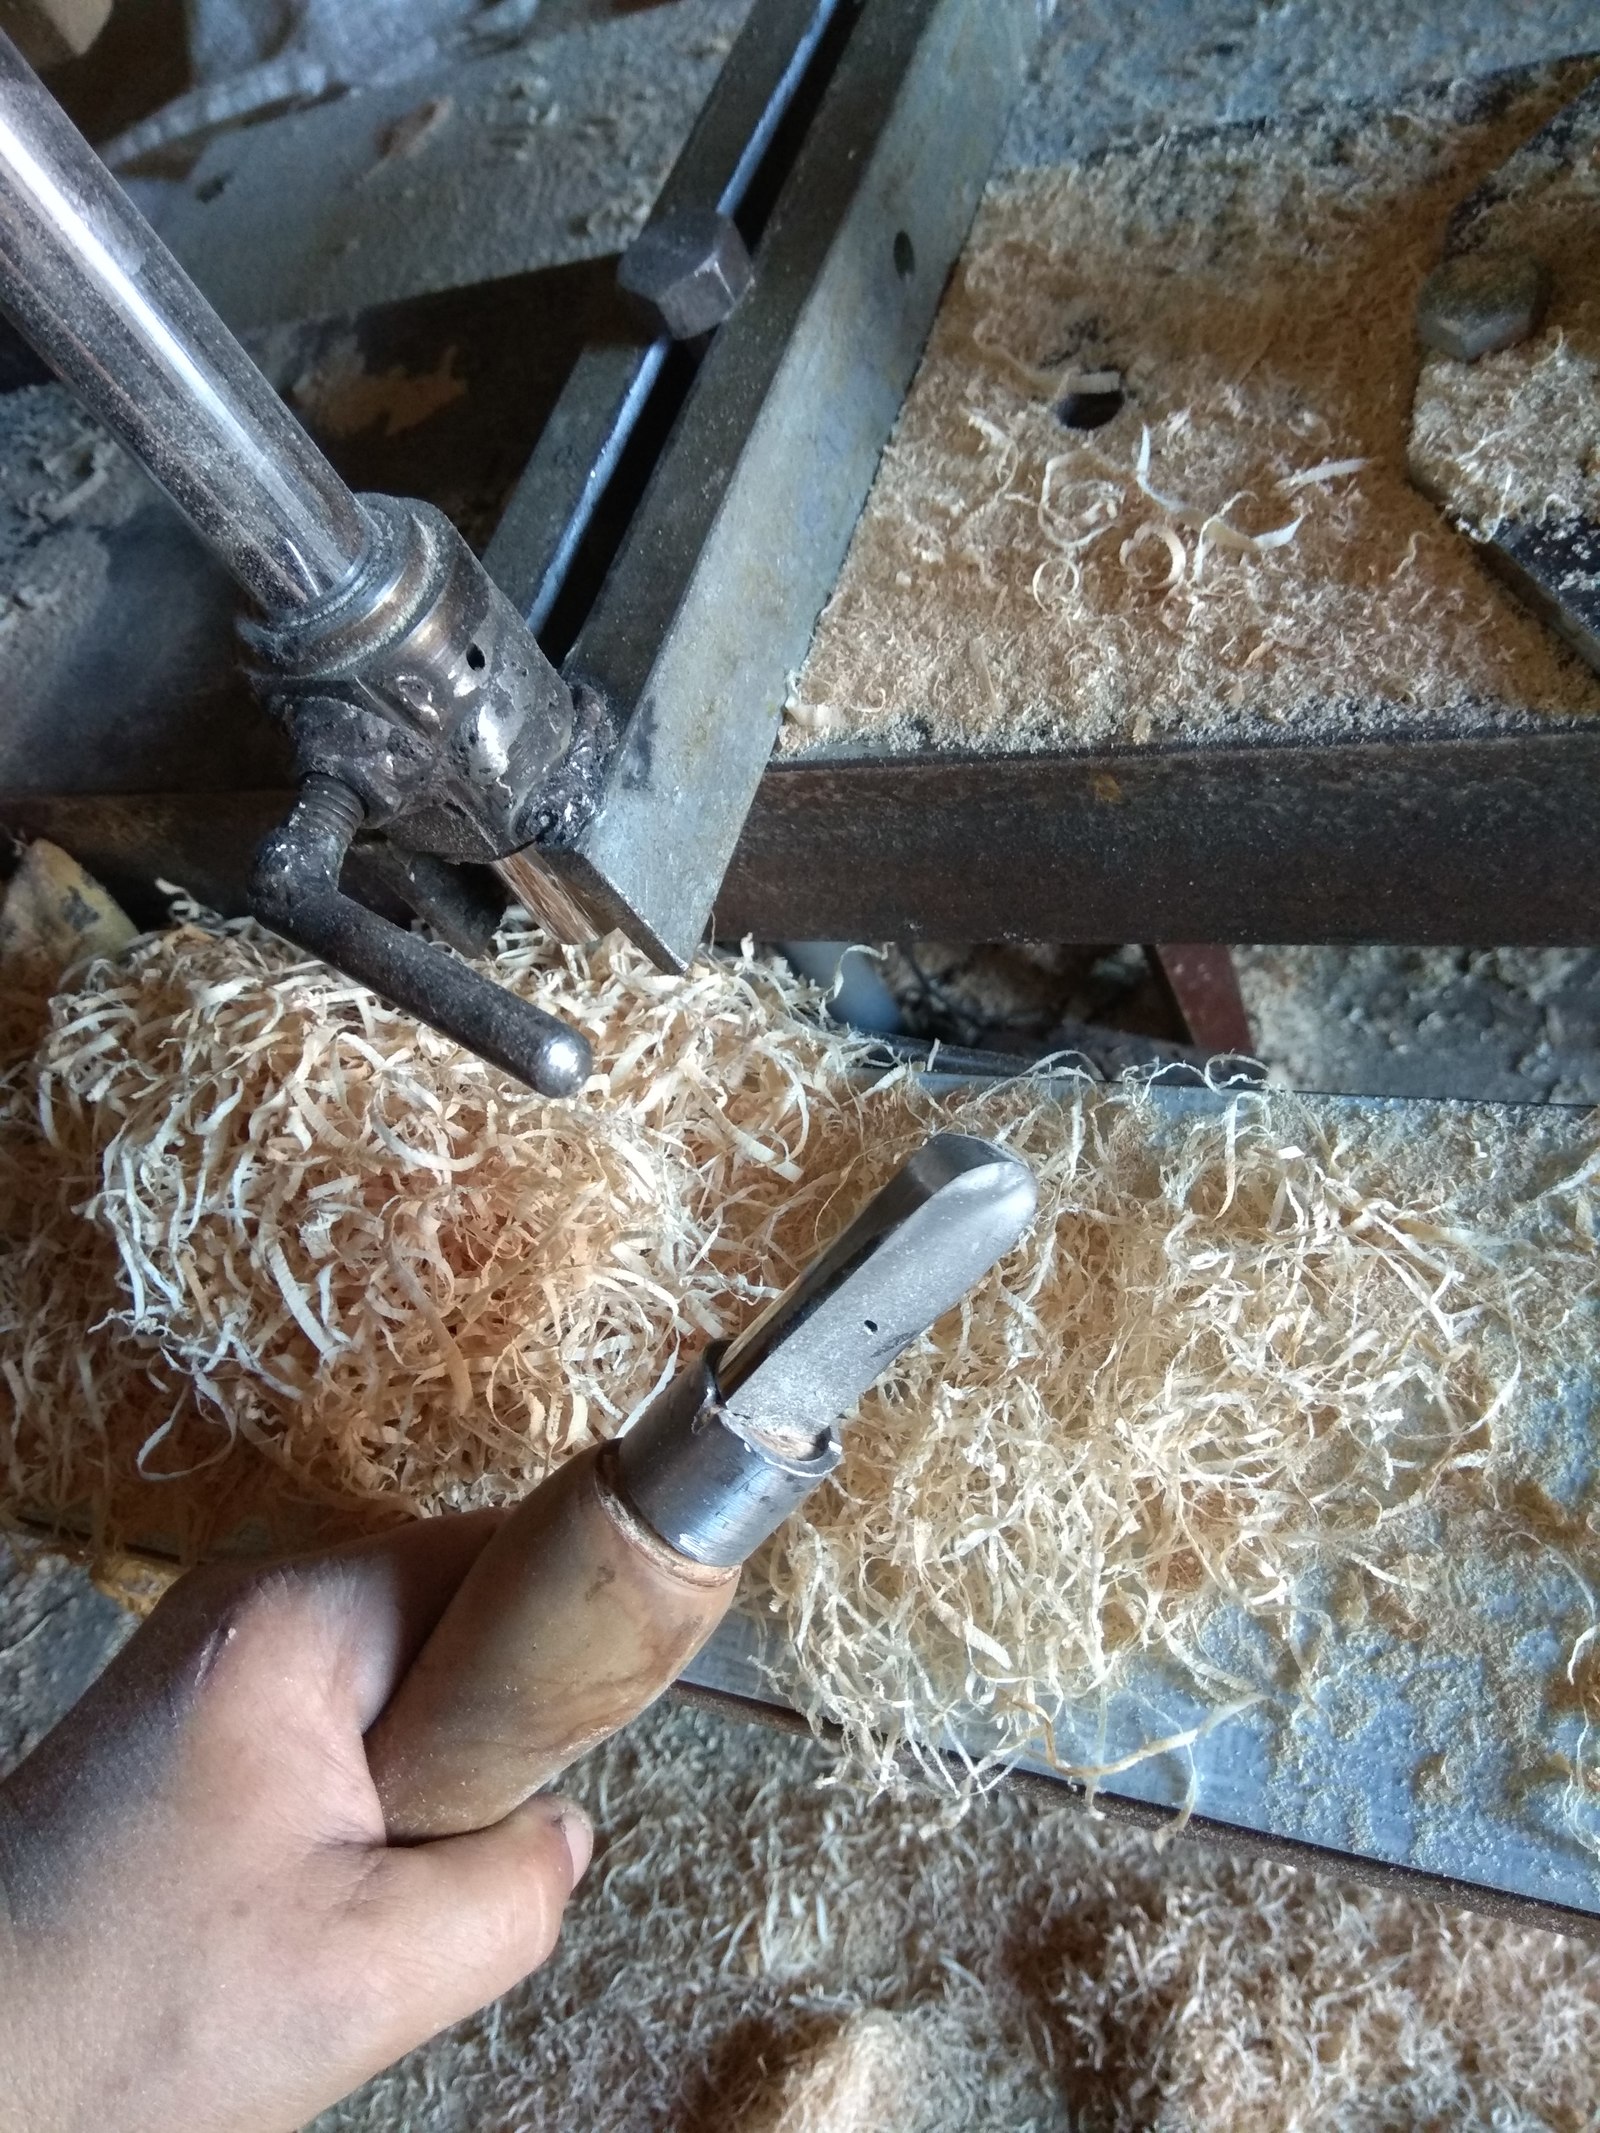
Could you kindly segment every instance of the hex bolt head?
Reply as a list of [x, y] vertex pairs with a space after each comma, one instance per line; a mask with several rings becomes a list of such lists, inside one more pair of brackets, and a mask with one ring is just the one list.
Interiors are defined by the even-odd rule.
[[1446, 259], [1428, 276], [1419, 294], [1416, 313], [1417, 333], [1425, 348], [1467, 363], [1527, 339], [1540, 325], [1551, 293], [1551, 275], [1543, 261], [1526, 251], [1490, 247]]
[[618, 275], [621, 287], [653, 304], [672, 338], [684, 341], [712, 330], [728, 316], [753, 277], [752, 262], [739, 231], [729, 217], [706, 209], [672, 213], [658, 223], [647, 225], [623, 255]]

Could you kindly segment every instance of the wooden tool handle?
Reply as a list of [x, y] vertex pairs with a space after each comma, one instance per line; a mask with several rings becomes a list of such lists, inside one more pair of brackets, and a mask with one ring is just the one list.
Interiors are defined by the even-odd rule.
[[628, 1510], [608, 1481], [608, 1446], [570, 1460], [517, 1508], [478, 1557], [438, 1625], [367, 1737], [367, 1751], [391, 1838], [407, 1842], [485, 1827], [502, 1818], [585, 1750], [607, 1737], [659, 1696], [716, 1628], [737, 1589], [739, 1569], [707, 1568], [678, 1555]]

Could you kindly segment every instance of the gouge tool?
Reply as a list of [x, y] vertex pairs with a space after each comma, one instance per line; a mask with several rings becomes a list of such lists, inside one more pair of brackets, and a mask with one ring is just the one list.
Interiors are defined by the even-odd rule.
[[707, 1641], [733, 1601], [742, 1563], [840, 1463], [840, 1425], [874, 1381], [1010, 1250], [1036, 1211], [1036, 1185], [1025, 1162], [981, 1138], [940, 1133], [922, 1147], [822, 1256], [731, 1343], [707, 1348], [618, 1439], [569, 1460], [518, 1506], [486, 1545], [366, 1743], [391, 1836], [410, 1841], [492, 1824], [659, 1696]]

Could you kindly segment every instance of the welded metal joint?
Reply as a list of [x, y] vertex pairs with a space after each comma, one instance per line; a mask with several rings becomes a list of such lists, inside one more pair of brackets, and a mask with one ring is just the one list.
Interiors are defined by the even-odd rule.
[[810, 1445], [793, 1449], [774, 1443], [727, 1408], [716, 1370], [721, 1348], [712, 1347], [691, 1368], [682, 1372], [617, 1445], [616, 1481], [620, 1494], [657, 1534], [689, 1559], [724, 1568], [742, 1561], [838, 1466], [843, 1451], [836, 1430], [824, 1426]]
[[653, 305], [669, 337], [688, 341], [715, 329], [728, 317], [753, 279], [753, 264], [743, 238], [730, 216], [708, 207], [682, 207], [663, 220], [649, 223], [623, 254], [618, 271], [619, 286]]
[[584, 1086], [593, 1059], [583, 1036], [480, 974], [448, 952], [389, 921], [341, 891], [343, 864], [366, 813], [361, 798], [340, 780], [315, 774], [306, 781], [288, 822], [263, 841], [249, 891], [253, 913], [274, 932], [319, 957], [548, 1097], [569, 1097]]

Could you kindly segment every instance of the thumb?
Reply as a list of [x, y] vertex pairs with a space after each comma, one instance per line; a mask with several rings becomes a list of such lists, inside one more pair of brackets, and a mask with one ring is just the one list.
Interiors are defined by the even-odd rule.
[[379, 1853], [361, 1905], [364, 1927], [372, 1936], [385, 1977], [387, 2005], [403, 2050], [490, 2002], [546, 1961], [555, 1947], [567, 1899], [591, 1860], [593, 1827], [583, 1809], [559, 1796], [537, 1795], [490, 1829]]

